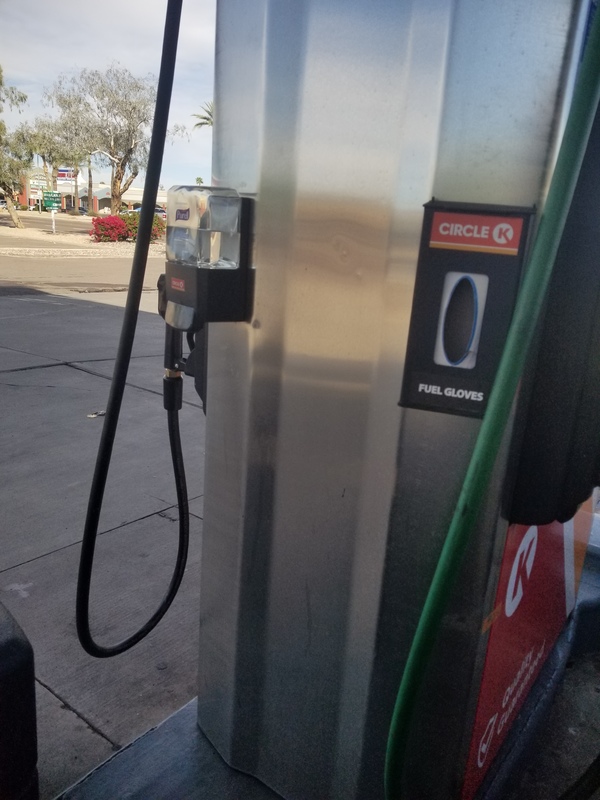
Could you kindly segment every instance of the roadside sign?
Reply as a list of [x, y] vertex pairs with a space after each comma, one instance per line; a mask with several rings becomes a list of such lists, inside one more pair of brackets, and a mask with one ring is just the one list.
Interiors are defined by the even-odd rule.
[[41, 170], [35, 170], [29, 174], [29, 184], [31, 189], [35, 189], [34, 188], [42, 190], [48, 188], [48, 183], [46, 174]]
[[54, 210], [60, 208], [61, 204], [60, 199], [60, 192], [55, 192], [43, 191], [43, 202], [45, 207]]

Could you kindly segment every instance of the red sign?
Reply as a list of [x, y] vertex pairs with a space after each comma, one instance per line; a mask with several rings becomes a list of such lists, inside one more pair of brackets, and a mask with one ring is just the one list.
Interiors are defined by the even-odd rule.
[[171, 276], [171, 288], [178, 291], [185, 292], [185, 283], [184, 279], [176, 278]]
[[437, 211], [434, 213], [429, 245], [434, 248], [451, 249], [493, 253], [516, 256], [518, 253], [524, 219], [516, 217], [507, 217]]
[[563, 524], [556, 522], [542, 526], [511, 525], [508, 530], [494, 607], [484, 624], [482, 633], [490, 632], [461, 800], [472, 800], [505, 738], [573, 607], [591, 525], [592, 514], [586, 509], [581, 509], [573, 520]]

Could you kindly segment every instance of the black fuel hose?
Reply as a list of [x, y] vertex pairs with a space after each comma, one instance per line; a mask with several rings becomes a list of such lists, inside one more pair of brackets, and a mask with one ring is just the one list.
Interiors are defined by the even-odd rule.
[[[122, 328], [108, 402], [92, 482], [82, 542], [76, 600], [76, 621], [78, 636], [82, 646], [90, 655], [101, 658], [114, 656], [128, 650], [148, 634], [167, 612], [182, 579], [187, 553], [187, 500], [178, 422], [176, 409], [168, 409], [168, 427], [176, 481], [180, 520], [179, 546], [175, 570], [166, 594], [156, 612], [138, 631], [115, 645], [107, 646], [98, 644], [92, 637], [89, 620], [90, 589], [96, 539], [106, 483], [135, 334], [162, 164], [174, 74], [182, 5], [183, 0], [168, 0], [154, 118], [140, 217]], [[165, 407], [167, 407], [167, 392], [172, 391], [165, 386]]]

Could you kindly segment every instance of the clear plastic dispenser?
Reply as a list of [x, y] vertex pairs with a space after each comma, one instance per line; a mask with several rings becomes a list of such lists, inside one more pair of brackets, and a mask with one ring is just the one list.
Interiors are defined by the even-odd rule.
[[178, 186], [169, 190], [167, 203], [166, 278], [166, 321], [173, 327], [183, 330], [199, 330], [205, 322], [228, 321], [242, 321], [247, 319], [249, 298], [248, 283], [252, 200], [240, 197], [235, 190], [208, 187]]

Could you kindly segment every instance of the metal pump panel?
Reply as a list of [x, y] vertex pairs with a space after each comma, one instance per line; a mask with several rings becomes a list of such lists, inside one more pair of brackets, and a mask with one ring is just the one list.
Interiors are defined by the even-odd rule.
[[[207, 428], [200, 629], [199, 725], [229, 765], [254, 775], [287, 800], [382, 800], [385, 745], [393, 704], [407, 653], [480, 426], [479, 408], [493, 379], [502, 327], [508, 324], [518, 282], [531, 208], [542, 206], [577, 65], [586, 10], [570, 0], [508, 0], [501, 3], [461, 0], [360, 1], [221, 0], [218, 4], [213, 183], [256, 198], [254, 303], [250, 321], [209, 325]], [[508, 523], [502, 514], [509, 432], [428, 673], [410, 745], [406, 781], [407, 797], [471, 800], [490, 766], [471, 743], [488, 640], [495, 624], [496, 590], [510, 581], [510, 564], [500, 576]], [[498, 216], [491, 229], [518, 220], [520, 234], [497, 228], [501, 252], [476, 259], [468, 251], [429, 247], [441, 236], [483, 235], [485, 221], [452, 215]], [[431, 309], [421, 310], [423, 258], [440, 262]], [[487, 732], [489, 754], [501, 741], [495, 726]], [[514, 702], [502, 725], [505, 734], [519, 709]], [[517, 554], [526, 531], [518, 531], [509, 551]], [[504, 268], [510, 290], [495, 282]], [[419, 386], [440, 387], [441, 396]]]

